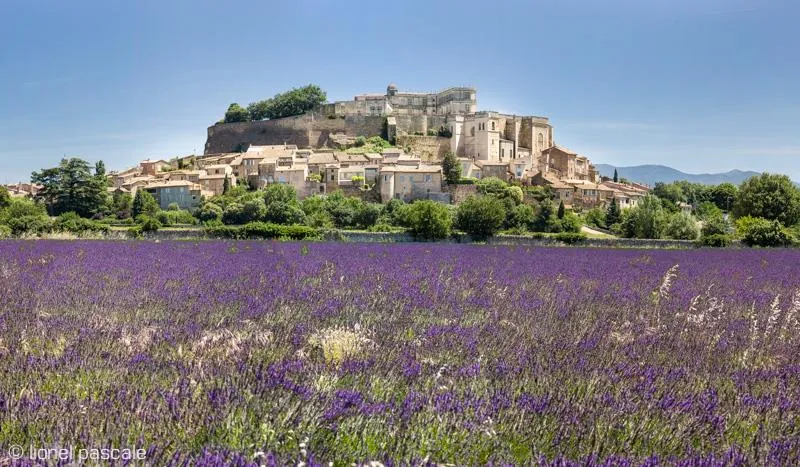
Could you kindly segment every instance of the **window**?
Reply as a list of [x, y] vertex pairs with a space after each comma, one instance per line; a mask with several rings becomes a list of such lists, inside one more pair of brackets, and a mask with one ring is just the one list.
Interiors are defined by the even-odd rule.
[[539, 147], [543, 147], [544, 145], [544, 139], [543, 134], [540, 133], [538, 136], [538, 145]]
[[495, 130], [495, 123], [493, 120], [491, 123], [492, 130]]
[[476, 127], [472, 126], [470, 132], [471, 136], [474, 137], [475, 135], [475, 128]]
[[388, 175], [384, 175], [384, 182], [388, 182], [389, 177]]
[[432, 176], [430, 175], [424, 175], [424, 182], [431, 182], [432, 180]]
[[405, 177], [406, 176], [402, 175], [400, 177], [400, 182], [405, 182]]

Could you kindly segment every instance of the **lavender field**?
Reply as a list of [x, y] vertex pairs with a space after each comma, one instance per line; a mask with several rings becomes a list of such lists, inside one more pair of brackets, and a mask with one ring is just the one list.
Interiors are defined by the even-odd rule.
[[384, 464], [649, 465], [783, 465], [800, 463], [800, 252], [794, 250], [690, 251], [515, 248], [460, 245], [361, 245], [267, 242], [201, 242], [3, 241], [0, 245], [0, 459], [11, 446], [63, 447], [134, 446], [145, 448], [148, 465], [226, 465], [347, 464], [377, 461]]

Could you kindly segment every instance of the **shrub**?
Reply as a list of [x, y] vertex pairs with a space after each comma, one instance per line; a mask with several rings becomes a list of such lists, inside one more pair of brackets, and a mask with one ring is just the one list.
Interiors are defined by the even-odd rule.
[[97, 221], [93, 221], [89, 219], [82, 218], [73, 212], [70, 212], [59, 215], [53, 224], [53, 230], [65, 232], [70, 232], [80, 234], [87, 232], [107, 232], [110, 230], [108, 225]]
[[178, 211], [180, 208], [178, 204], [178, 203], [173, 202], [168, 205], [167, 210], [172, 211]]
[[304, 225], [290, 225], [286, 226], [280, 226], [279, 232], [280, 232], [279, 238], [285, 238], [295, 240], [307, 240], [320, 238], [320, 234], [318, 230]]
[[264, 221], [280, 224], [300, 224], [306, 222], [306, 215], [300, 207], [283, 201], [276, 201], [269, 204], [266, 208], [266, 213], [263, 217]]
[[744, 232], [742, 240], [747, 246], [776, 247], [790, 246], [793, 240], [790, 234], [784, 229], [779, 221], [756, 218], [756, 220], [750, 223]]
[[381, 215], [382, 209], [381, 205], [370, 203], [363, 203], [356, 211], [354, 220], [358, 228], [367, 229], [372, 226], [377, 222], [379, 216]]
[[272, 239], [277, 238], [285, 238], [295, 240], [318, 238], [318, 230], [311, 227], [299, 225], [288, 225], [288, 226], [262, 222], [252, 222], [236, 229], [226, 228], [213, 230], [214, 236], [224, 236], [228, 238]]
[[153, 217], [146, 215], [142, 215], [137, 218], [137, 222], [138, 222], [142, 232], [154, 232], [160, 229], [162, 226], [161, 222], [157, 219]]
[[266, 205], [269, 205], [274, 202], [283, 202], [289, 204], [293, 204], [297, 202], [297, 196], [295, 188], [292, 185], [280, 183], [275, 183], [267, 186], [264, 191], [263, 200]]
[[705, 237], [715, 235], [727, 235], [729, 228], [728, 222], [720, 215], [705, 220], [701, 229], [701, 235]]
[[626, 237], [631, 238], [656, 239], [662, 238], [666, 222], [666, 216], [661, 201], [656, 197], [652, 195], [647, 195], [640, 201], [638, 205], [623, 212], [620, 229], [622, 234]]
[[528, 230], [532, 225], [534, 221], [535, 213], [532, 206], [525, 204], [520, 204], [509, 211], [506, 218], [505, 227], [508, 229], [518, 229], [522, 231]]
[[563, 232], [555, 234], [552, 238], [558, 241], [568, 244], [574, 244], [585, 241], [587, 238], [586, 234], [575, 232]]
[[691, 215], [684, 213], [677, 213], [670, 217], [665, 229], [665, 234], [667, 238], [681, 240], [696, 240], [699, 234], [699, 230], [697, 226], [696, 221]]
[[731, 244], [732, 240], [729, 235], [721, 234], [712, 234], [708, 235], [702, 235], [699, 241], [699, 245], [710, 247], [727, 247]]
[[53, 223], [49, 217], [45, 215], [25, 215], [20, 217], [12, 217], [7, 220], [7, 225], [10, 230], [12, 235], [17, 236], [25, 234], [38, 235], [52, 231]]
[[406, 218], [405, 220], [410, 231], [415, 238], [422, 239], [431, 240], [447, 238], [451, 234], [452, 221], [452, 217], [447, 206], [428, 200], [422, 200], [409, 205], [403, 209]]
[[596, 227], [601, 228], [606, 228], [606, 210], [599, 208], [593, 208], [584, 214], [585, 221], [587, 225]]
[[259, 222], [251, 222], [246, 224], [240, 228], [240, 232], [243, 238], [260, 238], [265, 239], [278, 238], [281, 232], [279, 225], [271, 223]]
[[558, 219], [559, 228], [558, 232], [571, 233], [578, 233], [581, 231], [582, 223], [578, 215], [571, 211], [566, 211], [561, 219]]
[[506, 211], [502, 202], [493, 196], [471, 196], [458, 206], [456, 217], [456, 227], [467, 233], [472, 237], [479, 240], [484, 240], [498, 232], [502, 226], [506, 218]]
[[193, 216], [191, 212], [187, 210], [174, 210], [172, 211], [164, 211], [165, 214], [170, 224], [184, 224], [193, 225], [197, 224], [197, 219]]
[[210, 223], [204, 227], [204, 231], [207, 236], [217, 238], [238, 239], [242, 238], [241, 233], [241, 227], [235, 226], [226, 225], [222, 225], [214, 223]]
[[155, 218], [162, 224], [162, 226], [168, 227], [172, 225], [171, 219], [170, 218], [167, 214], [168, 211], [165, 211], [161, 210], [156, 214]]
[[477, 183], [478, 179], [477, 179], [473, 177], [460, 177], [456, 182], [457, 184], [464, 185], [473, 185]]
[[216, 220], [221, 220], [223, 215], [223, 209], [216, 204], [208, 202], [204, 204], [198, 212], [197, 216], [200, 221], [204, 222]]
[[6, 225], [4, 225], [0, 224], [0, 239], [8, 238], [11, 237], [12, 233], [11, 229]]

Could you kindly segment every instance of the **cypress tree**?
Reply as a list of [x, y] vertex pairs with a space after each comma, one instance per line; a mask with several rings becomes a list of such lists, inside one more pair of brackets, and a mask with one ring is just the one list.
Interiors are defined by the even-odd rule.
[[226, 174], [224, 178], [223, 187], [223, 194], [226, 195], [229, 193], [231, 187], [230, 180], [227, 174]]
[[617, 183], [619, 181], [617, 169], [615, 167], [613, 178], [613, 182]]
[[621, 219], [621, 215], [618, 203], [615, 197], [612, 201], [608, 208], [606, 215], [606, 225], [610, 227], [614, 224], [619, 223]]
[[558, 208], [557, 215], [558, 219], [563, 219], [565, 212], [565, 207], [563, 201], [564, 200], [561, 200]]

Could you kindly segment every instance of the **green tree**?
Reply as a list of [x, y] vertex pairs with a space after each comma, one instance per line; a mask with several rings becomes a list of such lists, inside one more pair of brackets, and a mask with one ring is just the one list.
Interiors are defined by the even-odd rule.
[[446, 238], [450, 235], [453, 221], [450, 211], [447, 206], [430, 200], [424, 200], [415, 202], [407, 206], [406, 222], [410, 232], [416, 238], [430, 240], [442, 239]]
[[638, 205], [627, 210], [624, 215], [621, 224], [623, 236], [631, 238], [658, 239], [663, 237], [664, 228], [666, 224], [666, 215], [659, 199], [652, 195], [648, 195], [641, 199]]
[[506, 190], [508, 188], [508, 184], [504, 181], [496, 177], [487, 177], [479, 180], [475, 185], [479, 194], [492, 196], [499, 199], [506, 197], [508, 193]]
[[738, 187], [731, 183], [722, 183], [711, 188], [711, 201], [720, 209], [727, 212], [732, 209], [736, 200], [738, 193]]
[[286, 92], [278, 94], [269, 99], [252, 103], [248, 105], [249, 114], [253, 120], [274, 119], [302, 114], [327, 101], [326, 93], [317, 85], [311, 84], [305, 87], [295, 88]]
[[291, 185], [282, 183], [275, 183], [267, 186], [264, 191], [264, 202], [268, 205], [274, 202], [283, 202], [289, 204], [297, 204], [297, 196], [295, 188]]
[[92, 174], [89, 163], [79, 158], [64, 158], [57, 167], [44, 169], [32, 173], [31, 181], [42, 186], [35, 198], [44, 202], [49, 213], [55, 216], [72, 211], [83, 217], [90, 217], [104, 209], [107, 199], [107, 182], [104, 174]]
[[443, 158], [442, 164], [443, 174], [448, 184], [456, 184], [460, 180], [462, 173], [462, 167], [455, 155], [452, 151], [448, 151]]
[[664, 232], [667, 238], [682, 240], [696, 240], [699, 234], [699, 230], [695, 218], [688, 214], [682, 212], [670, 216]]
[[535, 214], [533, 207], [527, 204], [521, 204], [516, 206], [507, 213], [506, 220], [504, 227], [510, 229], [519, 229], [530, 230], [533, 226]]
[[223, 208], [218, 205], [213, 203], [207, 202], [201, 208], [197, 213], [198, 219], [202, 222], [217, 221], [221, 220], [223, 213]]
[[621, 221], [621, 211], [618, 202], [616, 198], [614, 198], [608, 207], [606, 214], [606, 225], [610, 228], [612, 225], [617, 224]]
[[155, 217], [159, 209], [158, 203], [152, 195], [144, 189], [140, 187], [137, 191], [132, 203], [131, 216], [135, 219], [143, 214], [151, 217]]
[[564, 218], [565, 210], [565, 206], [563, 200], [561, 200], [557, 211], [557, 217], [558, 219], [562, 219]]
[[616, 168], [614, 169], [613, 182], [618, 183], [619, 181], [618, 172]]
[[601, 228], [607, 228], [606, 219], [607, 211], [599, 207], [591, 209], [585, 213], [584, 217], [587, 225], [595, 226]]
[[709, 218], [703, 221], [703, 225], [701, 229], [701, 235], [705, 237], [706, 236], [717, 235], [723, 235], [727, 234], [730, 227], [728, 223], [722, 215], [718, 215]]
[[231, 185], [230, 179], [227, 173], [225, 175], [223, 183], [223, 195], [227, 195], [230, 193]]
[[681, 187], [674, 183], [666, 184], [662, 182], [657, 182], [652, 190], [652, 194], [662, 199], [667, 200], [677, 205], [679, 203], [686, 201], [686, 197]]
[[229, 105], [228, 109], [225, 113], [224, 119], [224, 123], [245, 122], [250, 121], [251, 118], [248, 110], [242, 107], [237, 103], [233, 103]]
[[556, 222], [551, 223], [548, 231], [553, 232], [562, 232], [577, 233], [581, 231], [582, 223], [580, 217], [572, 211], [566, 211], [563, 217], [552, 219]]
[[544, 200], [539, 204], [539, 208], [535, 219], [534, 220], [533, 230], [537, 232], [548, 232], [548, 227], [552, 225], [556, 209], [551, 200]]
[[118, 219], [123, 219], [131, 217], [131, 212], [133, 199], [129, 193], [115, 192], [112, 197], [112, 205], [111, 209]]
[[787, 226], [795, 225], [800, 219], [800, 191], [786, 175], [764, 173], [750, 178], [742, 183], [734, 204], [733, 213], [736, 218], [746, 216], [759, 217], [770, 220], [776, 220]]
[[486, 196], [471, 196], [461, 203], [458, 207], [456, 215], [456, 227], [467, 233], [472, 237], [479, 240], [483, 240], [497, 233], [506, 219], [506, 210], [504, 204], [498, 199], [493, 196], [484, 195]]
[[716, 217], [721, 217], [723, 213], [721, 209], [713, 202], [706, 201], [699, 204], [696, 208], [694, 212], [699, 219], [704, 220]]
[[3, 186], [0, 186], [0, 209], [3, 209], [10, 205], [11, 201], [11, 198], [9, 192], [7, 188]]
[[105, 177], [106, 175], [106, 171], [104, 162], [102, 160], [98, 160], [95, 165], [95, 176], [100, 177]]
[[762, 218], [755, 218], [745, 229], [743, 233], [742, 242], [749, 246], [776, 247], [788, 246], [792, 244], [792, 237], [781, 224], [779, 220], [770, 220]]

